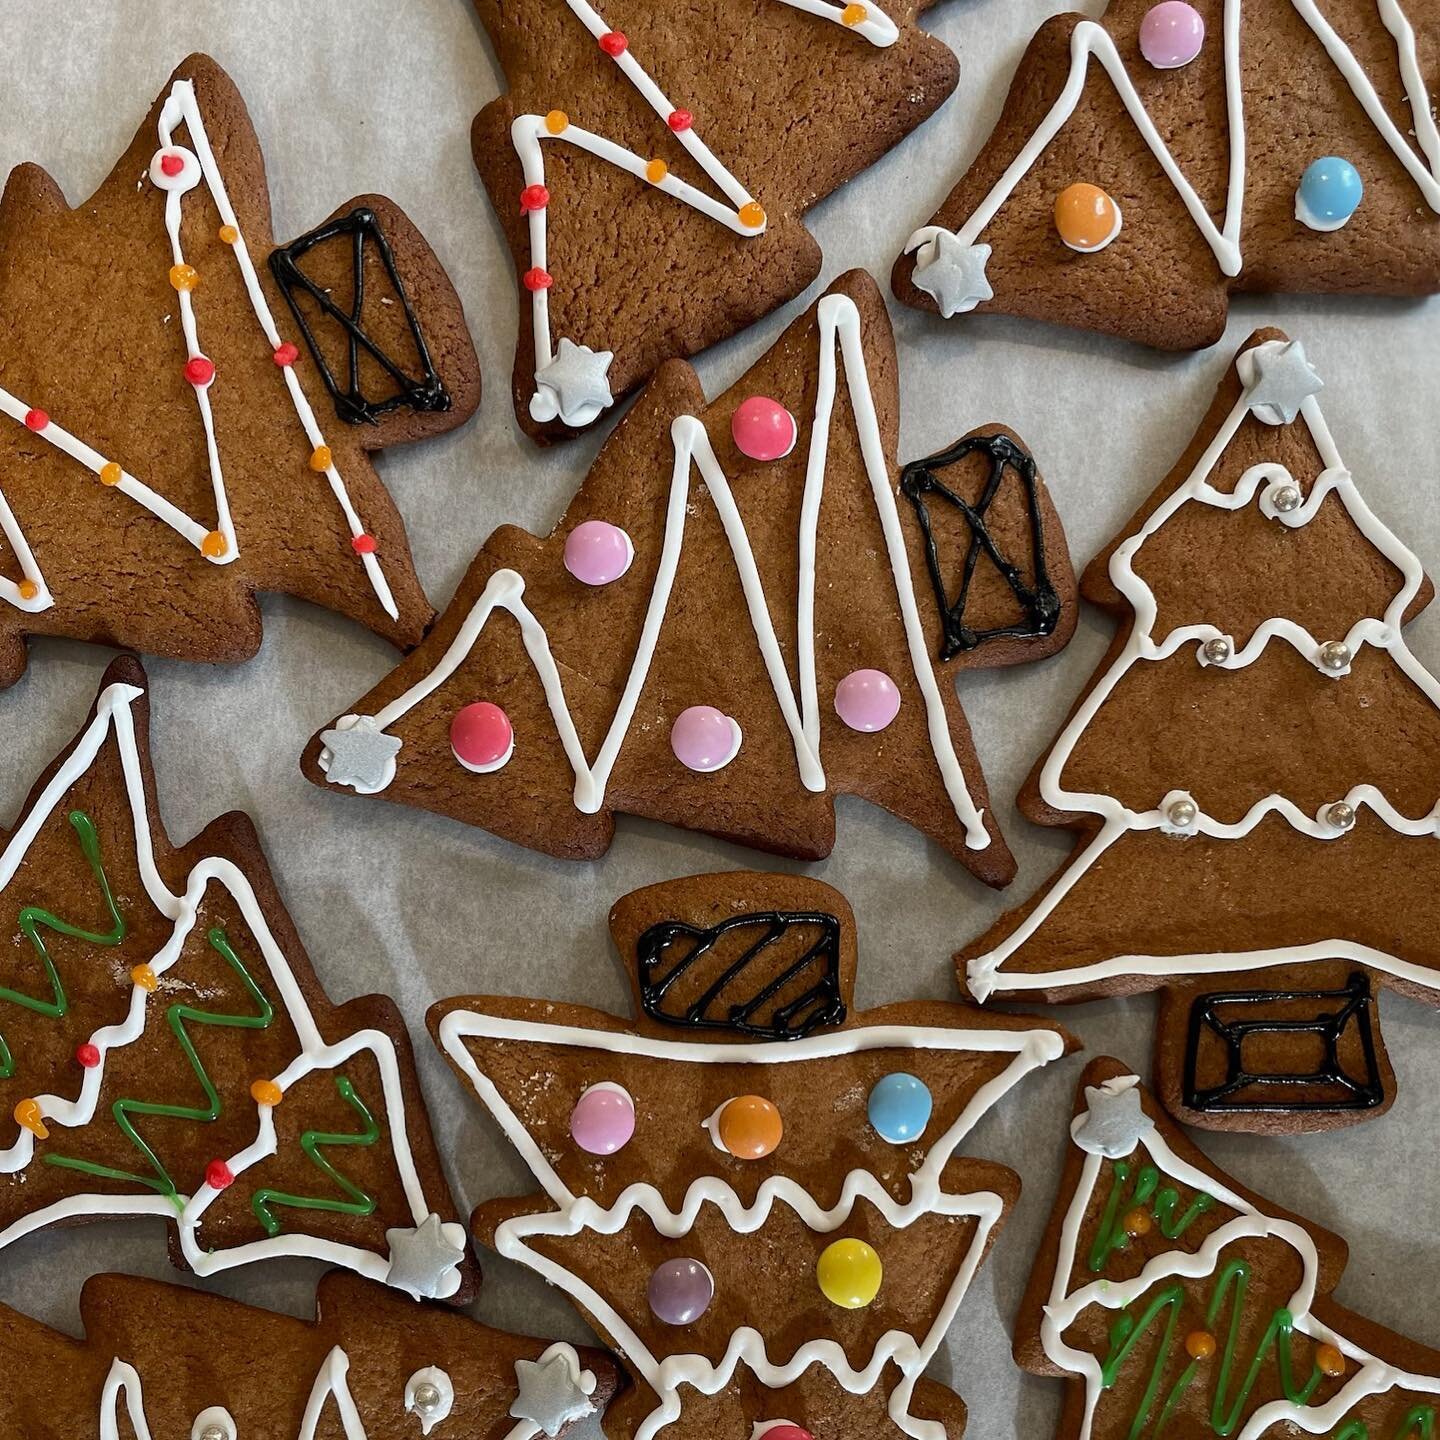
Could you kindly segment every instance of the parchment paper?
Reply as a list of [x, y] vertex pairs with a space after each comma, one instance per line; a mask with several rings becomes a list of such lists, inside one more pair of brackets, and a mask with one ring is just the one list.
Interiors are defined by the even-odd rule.
[[[44, 164], [76, 204], [104, 178], [174, 65], [195, 48], [211, 52], [245, 93], [268, 160], [278, 235], [299, 234], [349, 196], [373, 189], [394, 196], [429, 237], [460, 289], [485, 369], [486, 396], [478, 422], [445, 440], [381, 458], [382, 471], [407, 520], [423, 583], [442, 607], [478, 544], [502, 520], [545, 532], [577, 486], [604, 432], [542, 454], [517, 432], [507, 394], [517, 311], [509, 258], [468, 156], [469, 121], [500, 85], [490, 48], [464, 0], [193, 0], [170, 6], [139, 0], [4, 0], [0, 72], [0, 175], [24, 159]], [[563, 865], [413, 810], [324, 794], [301, 779], [295, 762], [304, 740], [392, 667], [394, 652], [356, 627], [297, 603], [266, 599], [264, 652], [228, 670], [151, 662], [161, 810], [177, 841], [232, 807], [251, 812], [322, 981], [336, 1000], [377, 989], [394, 994], [408, 1016], [436, 1128], [461, 1205], [529, 1187], [521, 1166], [424, 1038], [422, 1013], [434, 998], [461, 991], [512, 990], [618, 1008], [626, 996], [603, 926], [609, 904], [631, 888], [680, 874], [766, 862], [751, 852], [627, 820], [609, 856], [592, 866]], [[1047, 475], [1080, 564], [1110, 537], [1187, 443], [1234, 348], [1256, 324], [1278, 322], [1301, 338], [1326, 379], [1326, 416], [1373, 507], [1429, 564], [1440, 569], [1435, 405], [1440, 303], [1240, 299], [1222, 346], [1171, 359], [1059, 330], [995, 318], [953, 325], [894, 306], [903, 380], [902, 459], [930, 452], [979, 422], [1002, 419], [1020, 429]], [[1440, 1345], [1440, 1310], [1414, 1301], [1440, 1282], [1433, 1164], [1440, 1149], [1432, 1097], [1440, 1086], [1440, 1019], [1387, 996], [1385, 1026], [1401, 1094], [1388, 1117], [1338, 1135], [1289, 1142], [1206, 1138], [1205, 1148], [1247, 1185], [1348, 1235], [1353, 1258], [1340, 1298], [1431, 1345]], [[968, 1401], [975, 1438], [1050, 1435], [1062, 1386], [1020, 1375], [1009, 1358], [1009, 1336], [1036, 1238], [1050, 1210], [1079, 1058], [1034, 1077], [977, 1130], [970, 1150], [1020, 1169], [1026, 1192], [933, 1367]], [[1062, 0], [940, 0], [929, 23], [962, 56], [961, 90], [926, 127], [812, 214], [830, 277], [859, 264], [883, 280], [908, 229], [926, 219], [990, 129], [1027, 37]], [[842, 802], [837, 851], [813, 872], [848, 894], [861, 925], [860, 1003], [956, 994], [948, 957], [1006, 905], [907, 827], [857, 802]], [[1069, 837], [1029, 827], [1012, 809], [1016, 788], [1104, 651], [1110, 626], [1088, 615], [1070, 649], [1051, 662], [960, 682], [998, 813], [1022, 864], [1009, 901], [1027, 896], [1066, 852]], [[133, 1222], [46, 1233], [0, 1254], [0, 1299], [73, 1331], [82, 1278], [103, 1268], [172, 1277], [157, 1226]], [[34, 645], [29, 676], [0, 700], [0, 812], [11, 818], [38, 770], [80, 725], [107, 654], [63, 641]], [[518, 1269], [484, 1255], [485, 1287], [475, 1313], [502, 1326], [576, 1338], [586, 1332], [564, 1300]], [[1063, 1010], [1092, 1053], [1115, 1053], [1148, 1075], [1152, 1000]], [[302, 1315], [311, 1310], [315, 1266], [234, 1271], [213, 1287]], [[736, 378], [821, 288], [698, 361], [709, 394]], [[1432, 667], [1440, 658], [1433, 613], [1411, 626], [1411, 644]]]

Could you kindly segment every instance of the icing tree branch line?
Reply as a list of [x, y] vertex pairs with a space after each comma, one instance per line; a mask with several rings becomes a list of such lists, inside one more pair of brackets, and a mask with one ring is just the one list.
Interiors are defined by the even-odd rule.
[[[554, 279], [547, 269], [547, 214], [550, 201], [542, 147], [550, 141], [562, 140], [664, 192], [744, 239], [765, 233], [767, 215], [744, 184], [723, 164], [695, 130], [691, 112], [674, 104], [631, 51], [624, 32], [613, 30], [586, 0], [565, 0], [570, 10], [726, 199], [726, 204], [673, 174], [662, 159], [644, 157], [571, 121], [563, 110], [516, 116], [510, 134], [526, 183], [519, 200], [528, 222], [531, 267], [521, 278], [531, 297], [535, 353], [535, 392], [530, 401], [531, 417], [541, 423], [556, 419], [575, 428], [588, 425], [613, 403], [606, 375], [612, 356], [561, 337], [557, 349], [551, 334], [548, 293]], [[899, 33], [895, 23], [871, 0], [840, 5], [821, 0], [780, 0], [784, 4], [850, 29], [878, 47], [894, 45]]]
[[[353, 547], [382, 608], [393, 621], [399, 613], [373, 543], [357, 513], [314, 412], [294, 371], [299, 349], [282, 338], [252, 260], [208, 136], [192, 82], [176, 81], [158, 117], [158, 146], [147, 176], [165, 195], [165, 225], [172, 256], [169, 281], [176, 293], [187, 356], [183, 374], [193, 389], [205, 436], [216, 521], [209, 528], [127, 471], [119, 461], [103, 456], [40, 408], [0, 388], [0, 411], [94, 474], [101, 484], [129, 497], [182, 537], [212, 564], [225, 565], [239, 557], [239, 540], [231, 517], [222, 464], [222, 447], [207, 391], [216, 379], [216, 367], [202, 349], [194, 296], [201, 277], [186, 260], [182, 243], [183, 197], [204, 183], [221, 220], [220, 239], [231, 249], [256, 321], [283, 379], [296, 419], [310, 446], [310, 469], [324, 475], [349, 528]], [[55, 603], [42, 571], [8, 502], [0, 490], [0, 530], [16, 554], [22, 578], [18, 581], [0, 575], [0, 597], [24, 613], [41, 613]], [[175, 143], [174, 134], [183, 125], [190, 147]]]

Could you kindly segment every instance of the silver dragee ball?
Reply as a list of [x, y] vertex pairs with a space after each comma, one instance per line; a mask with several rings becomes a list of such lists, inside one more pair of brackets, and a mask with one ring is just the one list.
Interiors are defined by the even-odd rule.
[[1167, 809], [1166, 816], [1170, 824], [1178, 828], [1186, 828], [1194, 823], [1198, 815], [1198, 808], [1192, 800], [1186, 799], [1179, 799], [1172, 802]]
[[1324, 669], [1337, 672], [1342, 671], [1350, 665], [1351, 653], [1348, 646], [1339, 641], [1327, 641], [1320, 647], [1319, 658]]
[[1292, 484], [1285, 484], [1276, 488], [1271, 495], [1271, 504], [1278, 513], [1289, 513], [1299, 508], [1302, 502], [1302, 496], [1298, 487]]
[[1348, 802], [1340, 801], [1331, 804], [1326, 808], [1325, 817], [1328, 824], [1338, 830], [1344, 831], [1349, 829], [1355, 824], [1356, 814], [1354, 809]]
[[1230, 658], [1232, 650], [1229, 640], [1223, 637], [1215, 637], [1204, 643], [1204, 655], [1206, 660], [1213, 664], [1222, 664]]

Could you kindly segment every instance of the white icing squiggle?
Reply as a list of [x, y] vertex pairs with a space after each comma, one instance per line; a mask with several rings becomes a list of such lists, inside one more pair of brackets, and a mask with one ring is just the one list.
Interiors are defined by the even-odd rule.
[[[299, 1039], [301, 1051], [280, 1075], [271, 1077], [284, 1093], [313, 1072], [331, 1070], [357, 1054], [369, 1054], [379, 1072], [393, 1156], [408, 1205], [418, 1226], [432, 1211], [410, 1149], [404, 1091], [393, 1041], [382, 1030], [360, 1030], [331, 1045], [326, 1043], [245, 873], [228, 859], [208, 856], [190, 870], [182, 896], [170, 892], [155, 863], [144, 780], [131, 707], [145, 692], [128, 684], [112, 684], [98, 697], [95, 716], [0, 853], [0, 893], [5, 890], [72, 785], [91, 768], [106, 742], [113, 739], [121, 761], [142, 883], [150, 902], [174, 926], [165, 944], [148, 962], [156, 977], [163, 977], [178, 961], [210, 884], [217, 883], [236, 905], [264, 961], [276, 995]], [[389, 1259], [367, 1249], [307, 1235], [286, 1232], [229, 1249], [213, 1249], [198, 1236], [204, 1213], [219, 1192], [204, 1183], [192, 1197], [179, 1197], [182, 1209], [164, 1195], [91, 1193], [68, 1196], [20, 1218], [0, 1232], [0, 1249], [45, 1226], [83, 1217], [157, 1215], [176, 1221], [185, 1262], [200, 1276], [209, 1276], [264, 1257], [304, 1257], [340, 1265], [384, 1283]], [[125, 1019], [89, 1036], [101, 1056], [98, 1064], [85, 1070], [77, 1097], [35, 1096], [47, 1124], [65, 1129], [84, 1126], [94, 1118], [102, 1093], [107, 1053], [133, 1043], [143, 1035], [150, 992], [136, 983]], [[257, 1139], [226, 1163], [234, 1176], [277, 1152], [272, 1107], [257, 1104]], [[0, 1174], [22, 1172], [34, 1156], [36, 1135], [22, 1126], [14, 1143], [0, 1150]]]
[[[1097, 23], [1083, 20], [1071, 32], [1071, 68], [1064, 88], [1041, 123], [990, 191], [955, 234], [963, 245], [973, 245], [1075, 111], [1083, 94], [1092, 57], [1099, 62], [1112, 82], [1133, 123], [1176, 192], [1225, 276], [1238, 276], [1242, 268], [1241, 233], [1247, 162], [1241, 58], [1242, 0], [1224, 0], [1223, 57], [1229, 151], [1227, 191], [1222, 224], [1217, 227], [1206, 204], [1181, 169], [1140, 98], [1110, 35]], [[1397, 0], [1375, 0], [1378, 15], [1394, 40], [1415, 138], [1424, 159], [1394, 123], [1368, 75], [1313, 0], [1289, 0], [1320, 41], [1381, 138], [1412, 179], [1430, 209], [1440, 211], [1440, 136], [1419, 62], [1414, 31]], [[915, 231], [906, 242], [905, 253], [916, 252], [920, 268], [934, 258], [934, 241], [943, 228], [929, 224]], [[976, 300], [961, 308], [973, 310]]]
[[[171, 180], [152, 172], [152, 179], [166, 190], [165, 223], [175, 265], [185, 264], [181, 235], [183, 195], [204, 181], [222, 224], [238, 232], [232, 249], [253, 313], [272, 351], [281, 344], [281, 337], [250, 255], [209, 140], [192, 82], [182, 80], [175, 82], [159, 116], [158, 136], [161, 147], [183, 161], [183, 170]], [[207, 385], [194, 388], [206, 439], [212, 488], [216, 509], [216, 530], [226, 541], [222, 555], [204, 557], [212, 563], [227, 564], [238, 558], [239, 546], [230, 511]], [[31, 614], [48, 608], [55, 603], [10, 508], [0, 493], [0, 530], [17, 553], [24, 577], [38, 588], [27, 601], [11, 579], [0, 577], [0, 598]], [[131, 498], [200, 550], [209, 532], [207, 528], [124, 469], [113, 488]], [[108, 459], [52, 421], [36, 434], [98, 476]], [[297, 417], [313, 452], [326, 444], [315, 414], [292, 367], [279, 367]], [[379, 602], [391, 619], [398, 619], [398, 609], [375, 552], [358, 555]], [[332, 462], [324, 473], [354, 539], [365, 532], [342, 477]], [[190, 359], [202, 355], [191, 292], [177, 291], [182, 329]], [[0, 387], [0, 411], [23, 424], [30, 407]], [[174, 130], [183, 123], [194, 152], [174, 145]]]
[[[1237, 1212], [1237, 1218], [1215, 1229], [1195, 1252], [1176, 1249], [1153, 1256], [1137, 1276], [1123, 1282], [1099, 1278], [1070, 1291], [1080, 1235], [1106, 1161], [1099, 1153], [1087, 1153], [1078, 1187], [1061, 1227], [1055, 1275], [1041, 1325], [1041, 1339], [1047, 1357], [1064, 1371], [1083, 1379], [1086, 1389], [1085, 1411], [1076, 1440], [1090, 1440], [1096, 1409], [1104, 1389], [1101, 1363], [1092, 1353], [1069, 1346], [1062, 1337], [1086, 1308], [1095, 1304], [1112, 1313], [1126, 1308], [1158, 1282], [1172, 1278], [1193, 1279], [1211, 1275], [1224, 1248], [1249, 1237], [1282, 1239], [1296, 1251], [1304, 1270], [1301, 1283], [1287, 1304], [1296, 1330], [1315, 1341], [1334, 1345], [1356, 1369], [1343, 1387], [1324, 1405], [1298, 1405], [1282, 1399], [1260, 1406], [1237, 1433], [1234, 1440], [1259, 1440], [1278, 1426], [1291, 1425], [1309, 1434], [1330, 1434], [1363, 1398], [1397, 1389], [1440, 1395], [1440, 1377], [1413, 1374], [1386, 1364], [1312, 1315], [1320, 1260], [1312, 1237], [1301, 1225], [1264, 1214], [1211, 1175], [1189, 1164], [1177, 1155], [1154, 1127], [1140, 1134], [1139, 1143], [1164, 1175], [1197, 1191], [1207, 1192], [1223, 1205]], [[1108, 1090], [1139, 1084], [1135, 1076], [1105, 1082]]]
[[[657, 182], [647, 176], [647, 158], [580, 126], [568, 124], [558, 132], [549, 131], [544, 114], [518, 114], [511, 126], [511, 138], [522, 167], [525, 186], [546, 184], [542, 145], [560, 139], [660, 190], [745, 239], [765, 233], [765, 223], [750, 227], [740, 219], [740, 209], [754, 200], [749, 191], [714, 154], [690, 125], [671, 133], [728, 201], [728, 206], [669, 172]], [[591, 403], [568, 413], [558, 393], [538, 377], [554, 358], [547, 287], [532, 290], [531, 299], [537, 385], [529, 405], [532, 418], [542, 423], [558, 418], [570, 425], [589, 424], [604, 409]], [[628, 49], [613, 59], [619, 70], [663, 122], [678, 108]], [[898, 28], [880, 8], [867, 0], [864, 20], [850, 28], [880, 48], [898, 40]], [[528, 211], [527, 219], [531, 266], [547, 269], [547, 212], [544, 206]], [[586, 0], [565, 0], [573, 14], [597, 41], [612, 28]], [[824, 0], [781, 0], [792, 7], [843, 25], [843, 7]]]
[[[849, 297], [832, 293], [818, 302], [819, 382], [801, 510], [796, 632], [799, 697], [794, 690], [741, 513], [700, 419], [678, 416], [672, 425], [675, 459], [660, 558], [646, 616], [627, 681], [595, 761], [587, 760], [565, 696], [562, 678], [543, 626], [523, 602], [524, 578], [511, 569], [496, 570], [437, 665], [423, 679], [371, 717], [380, 731], [395, 723], [444, 683], [467, 658], [496, 609], [504, 609], [518, 621], [524, 645], [542, 685], [563, 747], [576, 778], [574, 805], [581, 813], [594, 814], [603, 807], [608, 780], [627, 734], [648, 675], [678, 568], [690, 495], [691, 465], [698, 469], [721, 520], [735, 560], [756, 638], [782, 715], [791, 734], [802, 784], [816, 794], [827, 788], [820, 752], [820, 704], [817, 690], [814, 623], [817, 535], [837, 381], [836, 350], [838, 342], [864, 461], [891, 568], [911, 666], [924, 701], [929, 741], [946, 791], [970, 849], [981, 850], [991, 844], [980, 809], [974, 804], [956, 751], [941, 691], [927, 649], [903, 532], [868, 379], [858, 309]], [[393, 763], [381, 787], [352, 786], [362, 793], [379, 793], [393, 780]], [[320, 768], [328, 768], [329, 754], [321, 751]]]
[[[1278, 489], [1297, 486], [1284, 466], [1266, 462], [1247, 469], [1229, 494], [1212, 487], [1208, 479], [1250, 412], [1249, 387], [1255, 377], [1255, 356], [1284, 344], [1273, 340], [1242, 354], [1236, 364], [1247, 392], [1242, 394], [1187, 478], [1110, 557], [1109, 579], [1135, 611], [1128, 642], [1078, 707], [1048, 755], [1040, 773], [1039, 790], [1046, 805], [1058, 811], [1095, 814], [1104, 822], [1096, 836], [1010, 936], [967, 966], [971, 992], [982, 1001], [992, 993], [1077, 987], [1119, 976], [1236, 972], [1313, 958], [1348, 958], [1403, 978], [1434, 978], [1430, 970], [1344, 939], [1241, 953], [1155, 956], [1123, 955], [1063, 971], [1007, 972], [1004, 962], [1035, 935], [1081, 878], [1127, 833], [1167, 828], [1166, 809], [1176, 791], [1158, 797], [1156, 808], [1137, 813], [1109, 794], [1068, 790], [1063, 772], [1083, 734], [1133, 665], [1163, 660], [1192, 645], [1201, 663], [1232, 671], [1252, 664], [1273, 640], [1290, 645], [1322, 673], [1328, 673], [1321, 663], [1322, 640], [1283, 616], [1260, 623], [1246, 645], [1219, 662], [1204, 659], [1206, 641], [1231, 638], [1210, 622], [1178, 626], [1157, 640], [1153, 634], [1160, 607], [1150, 586], [1133, 568], [1143, 545], [1189, 503], [1237, 512], [1255, 502], [1267, 518], [1294, 530], [1311, 522], [1329, 496], [1337, 498], [1358, 530], [1399, 572], [1403, 583], [1380, 617], [1361, 617], [1343, 639], [1352, 656], [1365, 644], [1383, 650], [1433, 706], [1440, 708], [1440, 683], [1409, 649], [1402, 630], [1405, 614], [1425, 582], [1421, 561], [1370, 511], [1343, 462], [1314, 394], [1305, 398], [1299, 410], [1324, 465], [1301, 506], [1283, 512], [1272, 503]], [[1237, 822], [1222, 823], [1200, 810], [1187, 832], [1227, 840], [1245, 837], [1270, 815], [1278, 815], [1299, 832], [1318, 841], [1341, 843], [1348, 832], [1327, 822], [1328, 805], [1342, 800], [1353, 808], [1366, 807], [1397, 833], [1415, 838], [1440, 835], [1440, 802], [1419, 816], [1404, 816], [1376, 786], [1361, 782], [1309, 815], [1280, 793], [1262, 797]]]
[[[721, 1045], [653, 1040], [639, 1035], [502, 1018], [468, 1010], [453, 1010], [440, 1021], [439, 1041], [446, 1054], [468, 1079], [558, 1209], [551, 1212], [515, 1217], [496, 1227], [496, 1251], [525, 1265], [572, 1296], [610, 1335], [660, 1397], [661, 1405], [640, 1425], [636, 1440], [649, 1440], [681, 1412], [680, 1391], [685, 1385], [711, 1395], [725, 1388], [741, 1364], [772, 1388], [790, 1384], [814, 1364], [822, 1366], [853, 1394], [873, 1389], [892, 1360], [903, 1376], [888, 1400], [891, 1419], [913, 1440], [944, 1440], [944, 1426], [909, 1415], [912, 1389], [945, 1336], [1004, 1207], [999, 1196], [986, 1192], [958, 1196], [942, 1192], [939, 1176], [961, 1142], [981, 1116], [1027, 1074], [1064, 1054], [1064, 1041], [1057, 1032], [948, 1029], [941, 1027], [877, 1026], [831, 1032], [795, 1041]], [[729, 1183], [717, 1176], [700, 1176], [690, 1185], [678, 1211], [672, 1211], [657, 1188], [647, 1183], [631, 1184], [608, 1208], [573, 1194], [465, 1043], [470, 1038], [554, 1045], [692, 1064], [782, 1064], [878, 1049], [926, 1049], [1014, 1053], [1012, 1062], [983, 1085], [910, 1177], [911, 1199], [898, 1203], [874, 1175], [858, 1169], [847, 1174], [837, 1203], [824, 1210], [802, 1186], [786, 1175], [767, 1176], [748, 1207]], [[619, 1233], [638, 1211], [665, 1237], [688, 1235], [707, 1205], [714, 1205], [736, 1233], [752, 1233], [762, 1228], [776, 1204], [786, 1205], [815, 1233], [829, 1233], [844, 1225], [860, 1200], [876, 1208], [889, 1225], [900, 1230], [933, 1213], [974, 1217], [977, 1231], [932, 1327], [921, 1340], [893, 1329], [880, 1338], [867, 1364], [854, 1368], [841, 1345], [827, 1338], [808, 1341], [786, 1360], [771, 1360], [764, 1336], [749, 1326], [734, 1332], [718, 1364], [694, 1353], [657, 1358], [610, 1303], [571, 1271], [529, 1246], [530, 1238]]]

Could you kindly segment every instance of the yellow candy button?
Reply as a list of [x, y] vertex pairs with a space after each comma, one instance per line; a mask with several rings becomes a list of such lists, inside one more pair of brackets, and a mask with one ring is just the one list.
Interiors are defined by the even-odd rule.
[[822, 1292], [831, 1303], [846, 1309], [866, 1308], [875, 1298], [883, 1280], [883, 1265], [877, 1253], [867, 1242], [856, 1239], [843, 1239], [834, 1242], [823, 1251], [817, 1264], [817, 1280]]

